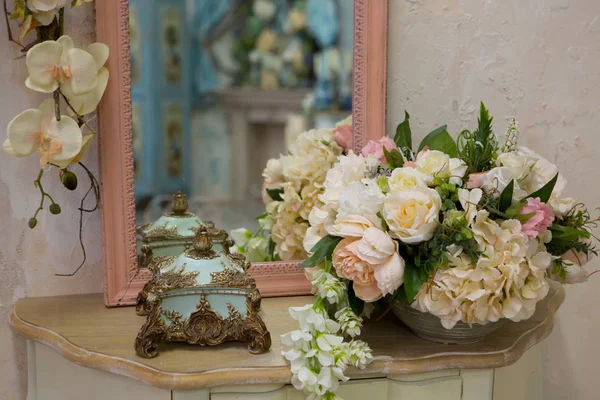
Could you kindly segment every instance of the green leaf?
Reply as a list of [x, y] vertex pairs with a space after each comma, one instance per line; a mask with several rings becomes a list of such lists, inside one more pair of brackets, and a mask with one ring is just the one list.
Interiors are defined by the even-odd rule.
[[378, 211], [376, 215], [380, 220], [382, 224], [383, 231], [385, 232], [389, 231], [389, 227], [387, 223], [387, 222], [383, 216], [381, 211]]
[[526, 222], [531, 218], [537, 214], [534, 211], [533, 213], [523, 214], [516, 215], [515, 218], [522, 224], [524, 224]]
[[437, 150], [443, 152], [451, 157], [456, 158], [458, 154], [457, 144], [447, 131], [447, 126], [445, 125], [436, 129], [427, 135], [423, 140], [419, 146], [418, 151], [421, 151], [424, 147], [428, 147], [431, 150]]
[[397, 126], [396, 133], [394, 140], [397, 146], [401, 149], [406, 148], [412, 151], [412, 135], [409, 121], [410, 117], [408, 113], [405, 110], [405, 120]]
[[276, 243], [271, 239], [273, 238], [269, 238], [268, 250], [268, 254], [271, 260], [275, 259], [274, 258]]
[[505, 211], [511, 206], [514, 189], [514, 180], [511, 180], [511, 181], [501, 193], [498, 206], [500, 211], [503, 212]]
[[519, 215], [525, 203], [525, 201], [523, 200], [519, 200], [521, 201], [516, 202], [506, 209], [505, 213], [505, 217], [506, 219], [510, 219], [514, 218], [518, 215]]
[[266, 191], [270, 198], [275, 201], [283, 201], [281, 194], [283, 194], [284, 190], [283, 188], [279, 188], [275, 189], [266, 189]]
[[349, 304], [352, 310], [357, 316], [361, 315], [364, 308], [364, 301], [358, 298], [355, 293], [353, 289], [353, 283], [354, 282], [350, 281], [348, 286], [348, 290], [347, 291]]
[[538, 198], [544, 203], [548, 202], [550, 198], [558, 178], [558, 172], [550, 181], [541, 188], [535, 192], [525, 198]]
[[418, 268], [411, 263], [407, 262], [405, 263], [404, 278], [404, 288], [409, 305], [413, 300], [417, 294], [420, 288], [424, 282], [421, 278]]
[[329, 235], [322, 238], [311, 250], [312, 256], [299, 265], [298, 268], [305, 268], [314, 267], [319, 265], [326, 261], [331, 261], [333, 252], [335, 248], [342, 239], [343, 238], [335, 236]]
[[387, 161], [388, 165], [389, 166], [393, 169], [399, 168], [403, 166], [404, 162], [404, 160], [401, 154], [397, 149], [393, 149], [392, 151], [387, 150], [387, 149], [384, 145], [383, 147], [383, 151]]
[[17, 19], [24, 18], [26, 13], [27, 8], [26, 5], [26, 0], [13, 0], [13, 10], [10, 15], [10, 19], [13, 20]]
[[492, 135], [493, 134], [492, 127], [493, 117], [490, 117], [489, 110], [485, 106], [482, 101], [480, 104], [480, 115], [478, 119], [478, 128], [475, 134], [476, 140], [483, 144], [489, 143], [495, 140]]

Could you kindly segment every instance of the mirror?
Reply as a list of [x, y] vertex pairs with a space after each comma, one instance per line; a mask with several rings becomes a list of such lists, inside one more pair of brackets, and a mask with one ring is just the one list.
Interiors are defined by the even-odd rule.
[[[300, 132], [311, 127], [331, 127], [348, 114], [352, 102], [352, 149], [358, 153], [370, 139], [376, 139], [384, 135], [386, 86], [387, 18], [388, 1], [347, 0], [116, 0], [95, 3], [97, 40], [108, 45], [111, 53], [106, 65], [112, 74], [98, 112], [102, 220], [105, 269], [105, 305], [110, 306], [132, 305], [151, 275], [150, 271], [138, 267], [136, 225], [155, 220], [167, 208], [173, 192], [182, 189], [187, 193], [191, 211], [227, 230], [242, 227], [252, 230], [257, 226], [256, 216], [262, 213], [262, 172], [268, 159], [285, 154]], [[250, 271], [263, 297], [309, 294], [310, 286], [296, 260], [253, 263]], [[316, 38], [307, 36], [312, 6], [316, 5]], [[307, 27], [300, 31], [286, 31], [286, 23], [290, 18], [293, 26]], [[252, 52], [262, 34], [261, 53]], [[318, 47], [324, 36], [334, 42]], [[305, 10], [305, 14], [293, 11], [294, 7]], [[301, 43], [289, 47], [282, 44]], [[272, 48], [273, 36], [277, 46]]]
[[[256, 0], [252, 1], [226, 0], [175, 0], [163, 1], [129, 0], [133, 148], [135, 176], [136, 225], [155, 222], [170, 207], [171, 195], [177, 191], [186, 193], [190, 211], [230, 233], [235, 228], [244, 228], [251, 232], [259, 228], [257, 217], [266, 211], [263, 172], [268, 160], [288, 153], [300, 133], [313, 128], [330, 128], [351, 114], [352, 100], [354, 4], [353, 0]], [[292, 256], [287, 253], [274, 259], [255, 257], [252, 261], [292, 260], [306, 258], [306, 252], [298, 251]]]

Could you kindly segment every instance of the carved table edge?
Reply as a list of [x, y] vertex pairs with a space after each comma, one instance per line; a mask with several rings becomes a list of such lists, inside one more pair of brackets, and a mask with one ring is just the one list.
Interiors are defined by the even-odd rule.
[[[132, 360], [87, 350], [74, 344], [57, 332], [22, 320], [17, 314], [15, 303], [9, 316], [9, 325], [14, 332], [29, 340], [43, 344], [53, 349], [65, 358], [79, 365], [131, 378], [162, 389], [180, 390], [204, 389], [220, 386], [254, 384], [289, 384], [292, 376], [288, 366], [264, 367], [230, 368], [198, 372], [166, 372]], [[543, 340], [551, 333], [554, 323], [554, 314], [565, 299], [565, 292], [561, 285], [549, 301], [546, 319], [530, 330], [523, 333], [510, 348], [485, 354], [461, 353], [454, 351], [434, 354], [420, 358], [399, 360], [381, 358], [376, 360], [363, 370], [348, 368], [347, 375], [351, 378], [386, 377], [396, 375], [416, 374], [451, 369], [489, 369], [512, 365], [531, 347]]]

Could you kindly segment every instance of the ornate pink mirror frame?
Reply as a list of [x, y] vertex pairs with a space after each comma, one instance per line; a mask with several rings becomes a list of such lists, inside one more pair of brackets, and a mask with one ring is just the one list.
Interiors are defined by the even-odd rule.
[[[131, 116], [131, 102], [129, 32], [129, 15], [128, 0], [96, 1], [97, 41], [108, 44], [111, 54], [107, 66], [112, 75], [99, 110], [101, 198], [105, 269], [104, 291], [106, 306], [134, 305], [136, 296], [150, 276], [148, 271], [137, 272], [134, 187], [133, 151]], [[354, 150], [359, 153], [369, 139], [375, 139], [384, 135], [386, 114], [387, 18], [388, 0], [355, 0], [353, 121], [354, 127]], [[263, 297], [310, 294], [310, 284], [305, 278], [302, 270], [297, 269], [298, 262], [272, 262], [268, 263], [254, 263], [250, 270]]]

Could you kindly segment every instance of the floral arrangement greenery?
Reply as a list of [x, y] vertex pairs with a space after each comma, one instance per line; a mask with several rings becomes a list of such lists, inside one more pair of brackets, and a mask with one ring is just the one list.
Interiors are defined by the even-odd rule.
[[313, 244], [305, 240], [307, 232], [311, 238], [309, 217], [312, 209], [322, 207], [321, 196], [324, 190], [324, 183], [328, 172], [342, 154], [346, 154], [352, 146], [352, 118], [350, 117], [338, 123], [333, 129], [324, 129], [312, 130], [299, 134], [288, 153], [276, 159], [269, 160], [263, 173], [264, 181], [263, 199], [267, 211], [257, 218], [260, 227], [253, 233], [244, 228], [236, 229], [231, 232], [237, 246], [234, 250], [246, 256], [250, 262], [301, 260], [306, 259]]
[[311, 399], [332, 399], [347, 366], [363, 367], [373, 359], [368, 344], [353, 339], [360, 333], [361, 318], [387, 299], [405, 302], [415, 309], [438, 316], [446, 329], [452, 329], [456, 323], [485, 324], [504, 318], [519, 321], [531, 318], [539, 301], [549, 292], [548, 277], [571, 283], [585, 281], [589, 276], [582, 266], [595, 253], [591, 229], [596, 223], [584, 205], [567, 196], [566, 181], [554, 165], [529, 149], [518, 146], [517, 122], [512, 120], [504, 144], [501, 148], [492, 126], [493, 119], [482, 103], [476, 129], [462, 131], [455, 142], [444, 125], [427, 135], [417, 148], [413, 147], [409, 116], [398, 126], [395, 137], [369, 142], [360, 154], [349, 153], [339, 156], [337, 162], [327, 171], [318, 199], [309, 214], [304, 242], [310, 249], [311, 256], [301, 266], [311, 278], [316, 299], [313, 305], [290, 309], [291, 316], [299, 322], [300, 329], [282, 336], [282, 343], [289, 348], [282, 353], [290, 363], [295, 387], [306, 392]]
[[[85, 251], [82, 240], [82, 223], [83, 213], [96, 211], [99, 197], [99, 184], [91, 171], [83, 164], [82, 160], [92, 145], [96, 132], [92, 126], [93, 114], [101, 99], [108, 83], [109, 71], [104, 65], [109, 55], [109, 48], [103, 43], [93, 43], [85, 49], [76, 48], [72, 39], [64, 34], [64, 11], [69, 2], [72, 9], [92, 0], [13, 0], [13, 11], [9, 13], [4, 0], [4, 8], [9, 40], [19, 46], [25, 55], [25, 63], [29, 75], [25, 82], [26, 87], [34, 91], [52, 95], [37, 108], [25, 110], [11, 120], [7, 128], [7, 137], [3, 143], [4, 150], [14, 157], [24, 157], [36, 153], [40, 160], [40, 171], [33, 183], [40, 193], [40, 203], [28, 224], [31, 229], [36, 227], [38, 214], [44, 210], [48, 200], [50, 214], [61, 214], [61, 208], [44, 188], [42, 181], [43, 175], [55, 167], [64, 187], [71, 191], [77, 189], [78, 179], [74, 166], [78, 164], [90, 181], [90, 187], [82, 199], [80, 207], [80, 229], [79, 238], [83, 253], [83, 260], [76, 272], [85, 262]], [[19, 32], [17, 40], [13, 37], [8, 20], [19, 20]], [[84, 201], [92, 191], [96, 196], [96, 205], [91, 208], [84, 208]], [[34, 31], [37, 37], [28, 44], [24, 44], [26, 37]], [[68, 110], [64, 116], [62, 110]]]

